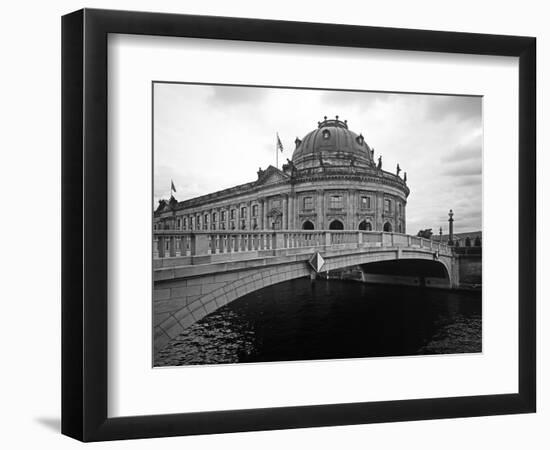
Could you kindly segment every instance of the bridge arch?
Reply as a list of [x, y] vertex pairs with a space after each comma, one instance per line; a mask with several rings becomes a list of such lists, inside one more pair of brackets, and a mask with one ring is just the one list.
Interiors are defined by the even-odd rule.
[[408, 258], [369, 262], [360, 266], [364, 275], [363, 280], [371, 283], [398, 284], [422, 287], [451, 288], [451, 272], [445, 263], [437, 259], [422, 259], [421, 258]]
[[[161, 265], [155, 272], [155, 284], [153, 301], [155, 344], [155, 352], [160, 351], [168, 342], [194, 323], [223, 306], [249, 293], [281, 282], [314, 274], [309, 262], [314, 249], [298, 252], [291, 248], [287, 254], [275, 254], [249, 260], [239, 258], [239, 253], [200, 256], [199, 264], [176, 265], [177, 259], [166, 258], [167, 266]], [[423, 242], [421, 238], [395, 235], [360, 233], [363, 242], [342, 244], [332, 250], [323, 246], [319, 248], [325, 261], [321, 271], [330, 271], [356, 266], [363, 266], [367, 275], [398, 275], [403, 273], [403, 267], [423, 268], [418, 272], [411, 272], [407, 276], [424, 278], [426, 286], [448, 288], [456, 285], [458, 278], [458, 268], [453, 254], [445, 248], [434, 247], [431, 241]], [[400, 266], [399, 271], [391, 272], [391, 261]], [[184, 262], [191, 257], [182, 256]], [[375, 264], [389, 262], [387, 266]], [[378, 239], [373, 244], [373, 236]], [[375, 267], [382, 269], [376, 273]]]

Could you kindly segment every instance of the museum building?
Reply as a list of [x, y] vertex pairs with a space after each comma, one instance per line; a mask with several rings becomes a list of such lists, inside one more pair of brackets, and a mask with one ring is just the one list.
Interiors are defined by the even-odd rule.
[[366, 142], [362, 134], [357, 134], [350, 130], [346, 121], [342, 121], [337, 117], [319, 122], [317, 128], [301, 139], [296, 138], [292, 159], [282, 166], [282, 170], [272, 166], [258, 170], [256, 180], [251, 182], [180, 202], [172, 196], [169, 200], [160, 200], [154, 213], [153, 228], [160, 229], [192, 231], [255, 230], [289, 230], [306, 229], [354, 230], [406, 232], [406, 206], [409, 189], [406, 184], [406, 173], [401, 176], [399, 165], [394, 174], [382, 169], [382, 157], [375, 163], [374, 150]]

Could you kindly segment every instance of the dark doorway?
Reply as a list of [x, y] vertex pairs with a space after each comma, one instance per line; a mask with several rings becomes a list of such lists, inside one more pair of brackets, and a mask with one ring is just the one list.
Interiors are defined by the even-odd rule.
[[372, 227], [371, 223], [366, 221], [362, 221], [359, 225], [359, 230], [368, 231], [372, 231]]
[[383, 230], [385, 232], [392, 232], [392, 226], [390, 222], [386, 222], [384, 225]]
[[343, 230], [344, 228], [344, 227], [343, 223], [339, 220], [335, 220], [330, 223], [329, 228], [331, 230]]
[[307, 220], [303, 223], [302, 228], [304, 230], [312, 230], [314, 229], [314, 225], [311, 221]]

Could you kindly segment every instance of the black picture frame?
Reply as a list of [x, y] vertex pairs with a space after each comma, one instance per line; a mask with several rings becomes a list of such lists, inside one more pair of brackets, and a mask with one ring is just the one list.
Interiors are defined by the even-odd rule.
[[[62, 17], [62, 433], [83, 441], [91, 441], [341, 425], [535, 412], [536, 406], [536, 72], [536, 38], [528, 37], [447, 32], [233, 18], [84, 9]], [[515, 56], [519, 58], [519, 286], [518, 297], [519, 319], [519, 393], [472, 396], [287, 407], [107, 418], [108, 385], [107, 378], [107, 197], [107, 37], [109, 33], [184, 37], [299, 44], [490, 55]]]

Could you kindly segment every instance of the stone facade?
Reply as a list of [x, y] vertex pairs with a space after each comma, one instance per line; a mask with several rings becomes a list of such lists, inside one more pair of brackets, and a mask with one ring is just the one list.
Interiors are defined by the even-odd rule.
[[374, 161], [374, 150], [369, 147], [362, 136], [349, 130], [346, 121], [330, 120], [318, 122], [318, 128], [295, 142], [296, 146], [292, 158], [280, 170], [272, 166], [259, 170], [255, 181], [181, 202], [172, 197], [168, 200], [161, 200], [154, 214], [154, 229], [161, 230], [203, 231], [332, 229], [406, 232], [406, 204], [409, 190], [404, 179], [398, 175], [382, 170], [381, 158], [377, 165]]

